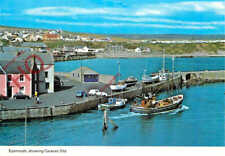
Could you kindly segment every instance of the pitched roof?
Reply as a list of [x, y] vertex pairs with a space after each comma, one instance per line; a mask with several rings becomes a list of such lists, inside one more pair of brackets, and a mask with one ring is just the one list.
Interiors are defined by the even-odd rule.
[[24, 52], [20, 54], [22, 55], [18, 55], [18, 52], [13, 52], [15, 53], [0, 53], [0, 60], [7, 60], [5, 61], [15, 60], [20, 61], [25, 63], [26, 60], [33, 55], [36, 56], [37, 60], [36, 62], [37, 64], [41, 64], [42, 62], [38, 61], [38, 57], [39, 58], [43, 61], [45, 65], [53, 65], [54, 63], [54, 59], [52, 54], [48, 52], [48, 53], [31, 52]]
[[[22, 74], [26, 73], [27, 74], [31, 72], [27, 69], [26, 68], [25, 63], [21, 61], [17, 61], [5, 60], [0, 60], [0, 73], [3, 74], [5, 73], [10, 74], [20, 74], [24, 73]], [[28, 66], [31, 68], [32, 67], [31, 62], [28, 62]], [[23, 71], [19, 70], [20, 67]]]
[[41, 48], [45, 48], [48, 46], [44, 43], [40, 42], [24, 42], [22, 45], [22, 47], [32, 47]]
[[81, 68], [82, 68], [82, 73], [85, 74], [100, 74], [95, 71], [87, 67], [83, 67], [85, 66], [81, 67], [73, 71], [70, 73], [80, 73], [81, 72]]
[[3, 46], [2, 48], [3, 52], [7, 52], [8, 54], [8, 52], [12, 53], [16, 53], [20, 51], [29, 52], [31, 51], [31, 49], [27, 47], [21, 47], [7, 46]]
[[57, 34], [50, 34], [48, 33], [43, 35], [48, 38], [54, 38], [52, 39], [56, 38], [59, 38], [61, 36]]

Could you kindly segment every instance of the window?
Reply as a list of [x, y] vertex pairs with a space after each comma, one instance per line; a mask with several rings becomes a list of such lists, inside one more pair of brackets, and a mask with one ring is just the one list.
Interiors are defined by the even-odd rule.
[[9, 82], [13, 81], [12, 80], [12, 75], [8, 75], [7, 77]]
[[24, 80], [24, 75], [20, 75], [20, 82], [23, 82]]
[[49, 82], [47, 82], [46, 85], [46, 89], [49, 89]]
[[45, 72], [45, 78], [48, 78], [48, 72]]

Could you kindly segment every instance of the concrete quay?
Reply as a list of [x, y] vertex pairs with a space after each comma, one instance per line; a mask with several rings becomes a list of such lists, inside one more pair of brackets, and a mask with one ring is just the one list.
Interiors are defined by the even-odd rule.
[[[84, 112], [93, 109], [97, 108], [98, 104], [107, 102], [107, 97], [97, 97], [95, 96], [87, 97], [79, 99], [75, 99], [74, 92], [75, 92], [75, 88], [74, 87], [66, 91], [62, 91], [68, 100], [63, 102], [64, 103], [59, 102], [60, 96], [60, 95], [54, 95], [56, 100], [52, 99], [53, 97], [49, 99], [53, 100], [48, 101], [48, 103], [38, 104], [34, 104], [34, 100], [19, 100], [20, 103], [25, 102], [27, 103], [25, 104], [18, 104], [14, 105], [12, 101], [12, 104], [8, 107], [2, 107], [0, 110], [0, 120], [2, 121], [13, 120], [24, 120], [26, 116], [28, 119], [37, 118], [44, 118], [57, 116], [62, 115], [77, 113]], [[139, 84], [124, 91], [120, 92], [113, 93], [112, 97], [119, 97], [126, 98], [130, 100], [143, 93], [156, 90], [161, 91], [168, 89], [168, 84], [172, 85], [172, 81], [171, 80], [169, 81], [161, 82], [153, 84], [145, 85]], [[181, 82], [180, 76], [173, 81], [177, 81]], [[4, 106], [8, 106], [6, 102], [5, 101]], [[42, 100], [43, 97], [39, 98]], [[71, 100], [71, 96], [72, 98], [74, 100]]]
[[74, 55], [76, 56], [67, 56], [69, 57], [63, 56], [54, 56], [54, 61], [57, 62], [69, 61], [76, 60], [92, 59], [96, 58], [96, 56], [78, 56]]
[[[28, 119], [39, 118], [49, 118], [62, 115], [78, 113], [87, 111], [92, 109], [96, 109], [98, 104], [107, 102], [107, 97], [99, 97], [93, 96], [82, 98], [75, 98], [75, 94], [76, 90], [87, 90], [91, 88], [96, 88], [96, 86], [100, 88], [104, 88], [104, 84], [95, 84], [95, 86], [92, 86], [75, 82], [68, 81], [71, 87], [71, 88], [51, 94], [40, 96], [41, 104], [33, 104], [35, 103], [34, 99], [28, 100], [18, 100], [14, 101], [12, 100], [4, 101], [0, 101], [1, 105], [0, 110], [0, 121], [23, 120], [27, 117]], [[150, 92], [159, 93], [163, 91], [171, 89], [172, 87], [177, 88], [181, 87], [185, 85], [189, 86], [193, 85], [200, 84], [215, 82], [225, 82], [225, 71], [223, 70], [221, 71], [213, 71], [189, 72], [185, 72], [177, 74], [173, 80], [164, 81], [152, 84], [145, 85], [139, 82], [137, 85], [129, 88], [124, 91], [120, 92], [113, 93], [112, 97], [117, 97], [126, 98], [129, 100], [131, 100], [137, 96], [141, 95], [141, 94]], [[64, 81], [66, 83], [68, 82]]]

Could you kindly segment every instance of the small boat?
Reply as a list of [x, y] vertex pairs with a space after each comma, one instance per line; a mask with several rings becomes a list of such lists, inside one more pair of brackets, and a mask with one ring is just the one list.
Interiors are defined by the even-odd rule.
[[183, 99], [183, 95], [181, 94], [179, 95], [173, 96], [168, 98], [156, 101], [156, 97], [155, 96], [148, 98], [149, 99], [144, 98], [140, 101], [142, 102], [138, 104], [135, 103], [135, 104], [131, 106], [131, 111], [133, 112], [145, 114], [152, 115], [163, 113], [175, 110], [176, 109], [181, 107], [182, 105]]
[[125, 90], [125, 89], [127, 86], [127, 84], [123, 81], [120, 80], [120, 62], [118, 62], [118, 75], [119, 79], [118, 83], [117, 83], [110, 85], [110, 89], [113, 91], [118, 91]]
[[125, 82], [127, 85], [127, 87], [133, 86], [137, 83], [137, 79], [133, 76], [128, 77], [125, 81]]
[[98, 106], [98, 110], [106, 110], [104, 109], [112, 110], [121, 108], [125, 107], [127, 100], [128, 99], [114, 98], [109, 98], [108, 101], [108, 103], [103, 104], [99, 104]]
[[122, 81], [120, 81], [116, 84], [114, 84], [110, 85], [110, 89], [113, 91], [118, 91], [125, 90], [125, 89], [127, 86], [128, 85], [124, 82]]
[[165, 81], [169, 80], [169, 71], [166, 70], [166, 71], [163, 70], [159, 72], [159, 81]]
[[146, 70], [144, 70], [144, 74], [142, 76], [142, 82], [147, 84], [148, 83], [152, 83], [160, 81], [159, 80], [159, 75], [158, 74], [154, 74], [148, 75], [146, 74]]
[[165, 49], [163, 49], [163, 55], [162, 70], [158, 72], [160, 73], [158, 74], [159, 76], [159, 81], [165, 81], [169, 80], [169, 71], [165, 69]]

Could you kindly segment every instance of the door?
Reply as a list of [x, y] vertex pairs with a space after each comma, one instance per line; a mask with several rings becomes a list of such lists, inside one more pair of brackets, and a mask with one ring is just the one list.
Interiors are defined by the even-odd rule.
[[7, 97], [12, 97], [12, 86], [8, 86], [7, 89]]

